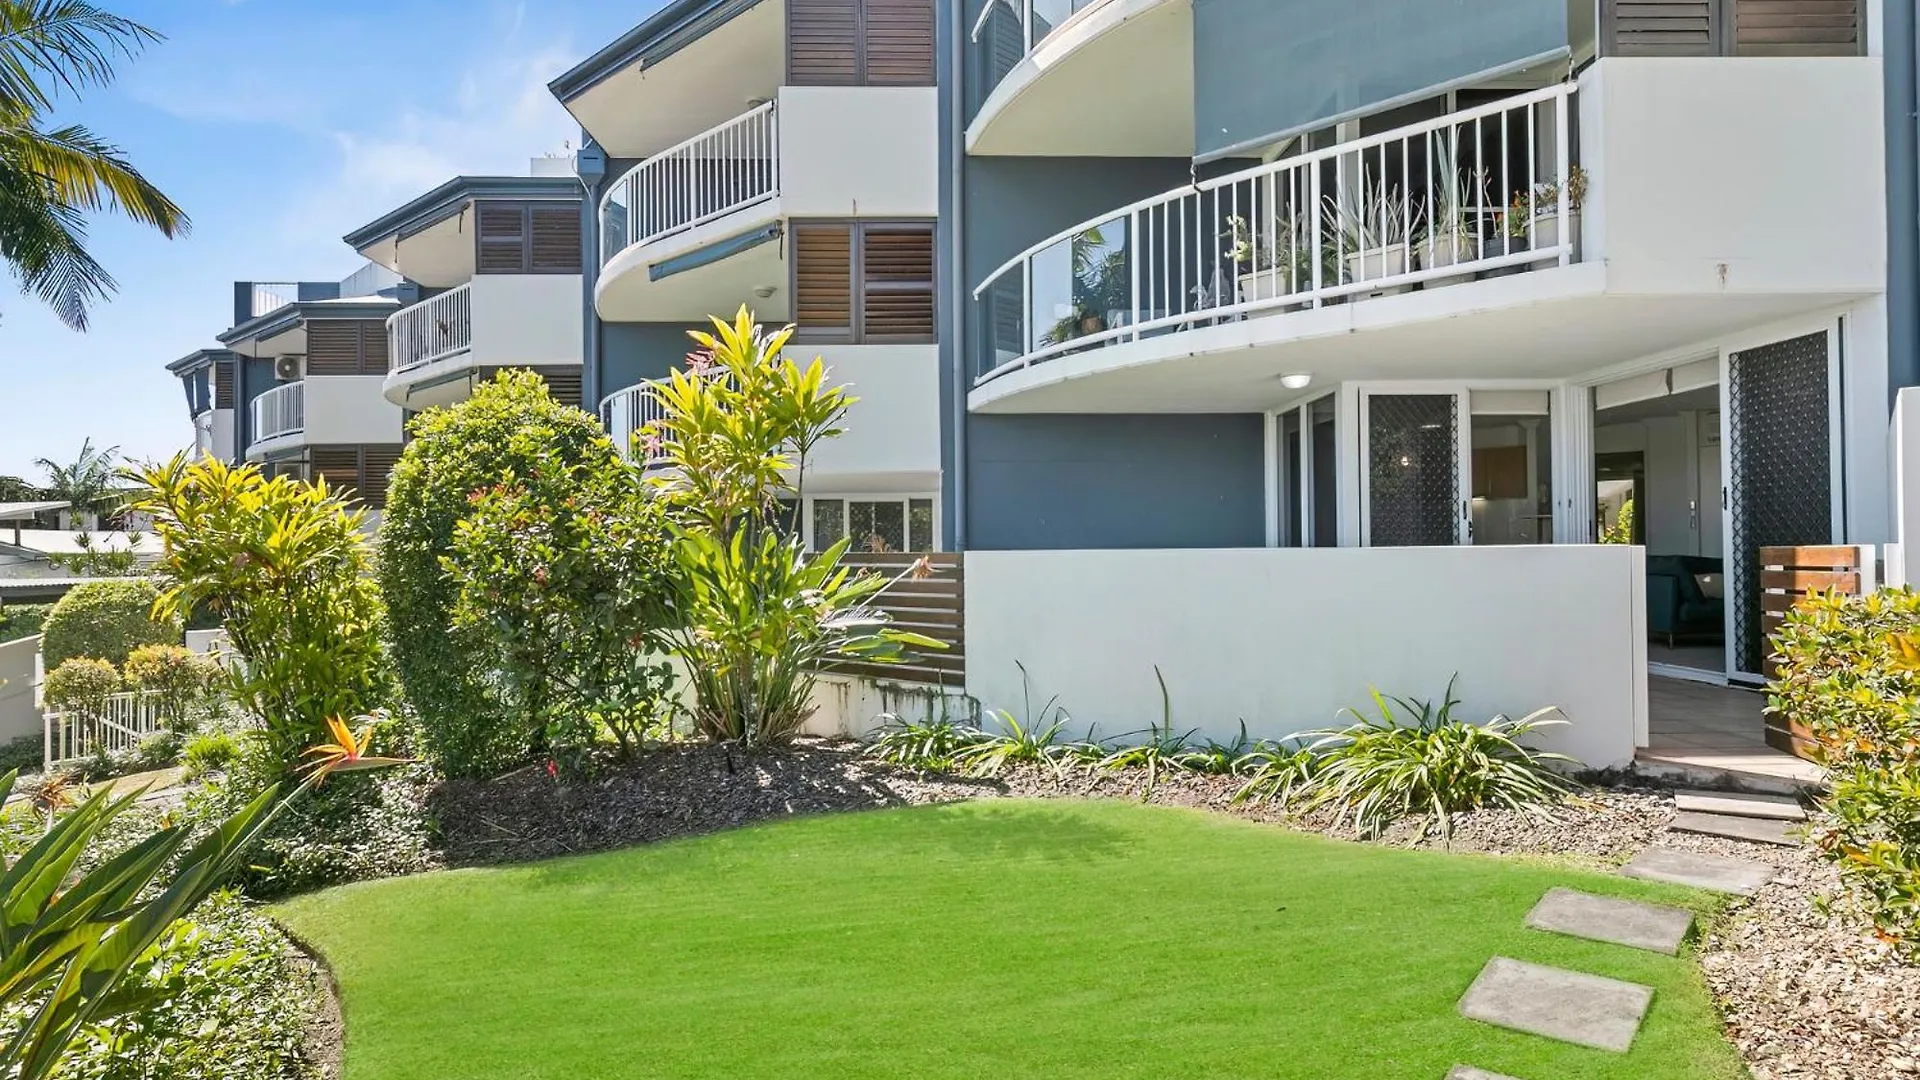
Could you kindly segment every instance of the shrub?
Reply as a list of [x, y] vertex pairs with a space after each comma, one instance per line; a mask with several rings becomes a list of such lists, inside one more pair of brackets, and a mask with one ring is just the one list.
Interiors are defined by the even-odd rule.
[[638, 749], [647, 733], [671, 724], [673, 673], [660, 654], [670, 591], [669, 537], [659, 501], [648, 498], [642, 480], [604, 439], [588, 449], [586, 461], [537, 463], [524, 476], [511, 474], [474, 496], [469, 516], [457, 525], [451, 553], [442, 561], [458, 591], [453, 622], [471, 648], [468, 664], [500, 673], [503, 702], [514, 708], [516, 756], [561, 754], [573, 758], [590, 746], [602, 728], [612, 732], [625, 752]]
[[867, 754], [884, 763], [937, 772], [943, 772], [956, 768], [960, 753], [982, 740], [984, 734], [973, 726], [944, 717], [915, 721], [896, 717], [887, 722], [866, 750]]
[[268, 480], [253, 464], [235, 468], [213, 459], [191, 461], [182, 455], [147, 469], [137, 508], [149, 514], [165, 547], [158, 568], [168, 581], [159, 604], [173, 613], [209, 608], [222, 613], [238, 663], [223, 666], [221, 680], [236, 701], [261, 720], [261, 729], [249, 745], [258, 748], [271, 774], [295, 769], [303, 750], [328, 738], [328, 719], [363, 715], [380, 705], [389, 688], [380, 637], [381, 612], [362, 526], [364, 515], [324, 486], [278, 476]]
[[0, 745], [0, 775], [11, 772], [39, 772], [44, 762], [44, 737], [37, 733], [22, 736]]
[[206, 692], [219, 672], [218, 662], [176, 644], [143, 645], [130, 653], [123, 667], [126, 680], [133, 688], [157, 693], [167, 726], [172, 731], [182, 733], [188, 730], [188, 718], [192, 706]]
[[86, 657], [75, 657], [65, 661], [46, 674], [42, 690], [47, 708], [52, 711], [77, 713], [90, 718], [103, 715], [109, 697], [126, 689], [122, 677], [112, 664], [104, 660]]
[[1833, 594], [1810, 596], [1788, 615], [1774, 641], [1778, 656], [1776, 678], [1769, 688], [1769, 707], [1806, 728], [1827, 771], [1830, 789], [1816, 839], [1820, 852], [1835, 865], [1883, 936], [1911, 953], [1920, 948], [1920, 594], [1903, 588], [1856, 599]]
[[85, 582], [75, 586], [54, 605], [45, 622], [42, 649], [48, 671], [73, 657], [86, 656], [102, 659], [114, 665], [122, 664], [133, 649], [146, 644], [180, 642], [182, 629], [176, 616], [154, 617], [159, 590], [150, 580], [125, 578]]
[[224, 731], [212, 731], [195, 735], [186, 742], [182, 756], [182, 762], [190, 779], [198, 779], [212, 773], [226, 770], [238, 757], [240, 747], [234, 736]]
[[490, 691], [491, 673], [473, 662], [471, 645], [453, 624], [459, 589], [440, 561], [452, 548], [457, 526], [474, 511], [474, 495], [510, 477], [531, 477], [538, 466], [564, 470], [604, 456], [609, 445], [593, 416], [555, 400], [536, 374], [509, 372], [479, 386], [468, 400], [451, 408], [429, 410], [411, 421], [411, 437], [393, 473], [379, 533], [378, 582], [388, 610], [388, 633], [395, 668], [423, 738], [423, 751], [451, 776], [487, 775], [523, 763], [528, 752], [521, 726], [511, 721], [511, 708]]
[[[1396, 821], [1412, 817], [1437, 826], [1443, 836], [1451, 836], [1453, 815], [1488, 806], [1536, 810], [1563, 797], [1569, 789], [1567, 781], [1549, 767], [1551, 763], [1573, 763], [1563, 755], [1529, 749], [1522, 741], [1543, 727], [1566, 723], [1546, 718], [1554, 708], [1541, 709], [1518, 721], [1499, 716], [1481, 725], [1454, 719], [1453, 711], [1458, 704], [1451, 681], [1442, 704], [1372, 694], [1379, 716], [1369, 719], [1350, 709], [1355, 725], [1307, 733], [1308, 750], [1318, 759], [1311, 768], [1309, 807], [1332, 805], [1364, 835], [1374, 836]], [[1412, 724], [1402, 724], [1393, 706], [1412, 714]]]
[[[887, 662], [905, 659], [908, 647], [939, 648], [938, 642], [891, 628], [887, 615], [866, 604], [891, 584], [880, 576], [852, 574], [838, 565], [849, 544], [844, 539], [816, 556], [805, 553], [798, 538], [780, 534], [773, 520], [779, 499], [796, 495], [785, 478], [805, 474], [808, 454], [838, 431], [852, 398], [841, 388], [828, 386], [820, 360], [804, 368], [783, 355], [792, 327], [766, 335], [743, 306], [732, 324], [715, 318], [715, 334], [691, 334], [701, 349], [690, 372], [678, 372], [653, 391], [666, 416], [650, 425], [642, 437], [661, 446], [668, 466], [655, 481], [674, 518], [678, 623], [667, 634], [674, 651], [686, 661], [694, 691], [694, 724], [707, 737], [756, 745], [784, 740], [794, 734], [809, 716], [817, 667], [835, 657]], [[924, 561], [907, 573], [924, 573]]]
[[43, 625], [52, 608], [53, 604], [14, 604], [0, 607], [0, 644], [33, 636], [42, 632]]

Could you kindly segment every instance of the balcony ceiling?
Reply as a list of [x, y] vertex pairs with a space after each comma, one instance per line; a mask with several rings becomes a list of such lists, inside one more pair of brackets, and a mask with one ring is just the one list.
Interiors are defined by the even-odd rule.
[[784, 79], [786, 8], [781, 0], [768, 0], [746, 11], [651, 65], [637, 61], [574, 98], [566, 107], [612, 158], [646, 158], [746, 111], [752, 102], [771, 100]]
[[[596, 293], [596, 309], [603, 319], [618, 322], [674, 321], [701, 324], [713, 313], [730, 314], [745, 303], [767, 324], [779, 324], [791, 317], [784, 239], [763, 243], [712, 262], [653, 280], [648, 268], [670, 258], [699, 250], [740, 231], [737, 226], [724, 230], [697, 230], [676, 241], [629, 250], [608, 263]], [[772, 289], [764, 298], [755, 290]], [[716, 224], [733, 226], [733, 218]]]
[[1001, 376], [971, 390], [968, 407], [974, 412], [1013, 413], [1253, 412], [1272, 408], [1301, 397], [1278, 382], [1285, 373], [1311, 373], [1316, 393], [1343, 381], [1430, 379], [1573, 379], [1666, 351], [1683, 349], [1735, 331], [1834, 307], [1860, 297], [1831, 294], [1629, 295], [1607, 291], [1604, 265], [1585, 264], [1293, 313], [1270, 315], [1061, 356]]
[[473, 203], [468, 203], [460, 212], [423, 230], [392, 242], [392, 266], [409, 279], [429, 288], [453, 288], [472, 279], [475, 269]]
[[1109, 0], [1076, 14], [1037, 45], [994, 90], [967, 131], [967, 152], [979, 155], [1087, 157], [1190, 157], [1195, 152], [1192, 0]]

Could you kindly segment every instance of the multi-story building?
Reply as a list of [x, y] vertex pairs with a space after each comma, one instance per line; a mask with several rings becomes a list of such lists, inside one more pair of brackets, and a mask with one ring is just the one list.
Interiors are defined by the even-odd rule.
[[535, 159], [527, 177], [458, 176], [345, 236], [345, 242], [374, 263], [396, 273], [417, 288], [420, 299], [388, 316], [384, 393], [388, 401], [409, 411], [465, 400], [476, 382], [507, 366], [538, 370], [560, 400], [580, 404], [582, 223], [580, 186], [569, 158]]
[[340, 282], [236, 282], [233, 325], [216, 337], [222, 349], [198, 351], [168, 366], [185, 383], [196, 426], [196, 447], [225, 460], [262, 462], [270, 471], [325, 478], [330, 484], [354, 490], [367, 505], [377, 510], [383, 505], [387, 477], [402, 444], [402, 411], [381, 394], [388, 367], [386, 320], [413, 291], [389, 271], [371, 264]]
[[934, 0], [794, 0], [754, 3], [679, 0], [553, 82], [552, 89], [590, 138], [577, 161], [591, 200], [586, 228], [596, 253], [584, 276], [586, 391], [620, 443], [652, 416], [646, 385], [682, 363], [691, 347], [686, 331], [747, 304], [767, 324], [796, 323], [795, 349], [820, 355], [857, 397], [846, 433], [806, 462], [806, 532], [816, 546], [852, 533], [864, 546], [916, 551], [940, 544], [941, 348], [937, 334], [936, 227], [940, 197]]

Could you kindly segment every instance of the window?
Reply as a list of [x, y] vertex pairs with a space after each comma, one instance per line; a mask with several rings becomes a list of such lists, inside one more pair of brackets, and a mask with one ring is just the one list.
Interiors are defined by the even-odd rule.
[[307, 376], [386, 374], [389, 367], [389, 336], [383, 320], [314, 319], [307, 322], [307, 349], [304, 371]]
[[310, 446], [306, 466], [314, 478], [325, 480], [329, 488], [347, 490], [368, 508], [377, 510], [384, 507], [390, 473], [397, 463], [401, 447], [395, 445]]
[[787, 0], [788, 86], [934, 86], [934, 0]]
[[796, 222], [792, 227], [792, 292], [798, 341], [820, 343], [932, 343], [935, 339], [934, 232], [932, 222], [813, 222]]
[[476, 272], [482, 274], [533, 274], [552, 273], [577, 274], [582, 272], [582, 239], [579, 203], [570, 200], [541, 202], [482, 201], [476, 203]]
[[930, 497], [866, 497], [809, 498], [809, 513], [804, 520], [809, 550], [822, 550], [844, 538], [852, 537], [849, 550], [859, 552], [929, 552], [935, 548], [934, 500]]

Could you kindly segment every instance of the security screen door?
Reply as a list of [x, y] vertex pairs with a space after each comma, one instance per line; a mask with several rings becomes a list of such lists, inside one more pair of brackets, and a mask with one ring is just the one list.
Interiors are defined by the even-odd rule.
[[1364, 440], [1362, 516], [1363, 542], [1368, 546], [1449, 546], [1466, 542], [1470, 513], [1467, 492], [1468, 453], [1463, 444], [1468, 430], [1466, 391], [1412, 393], [1364, 392], [1361, 398], [1361, 428]]

